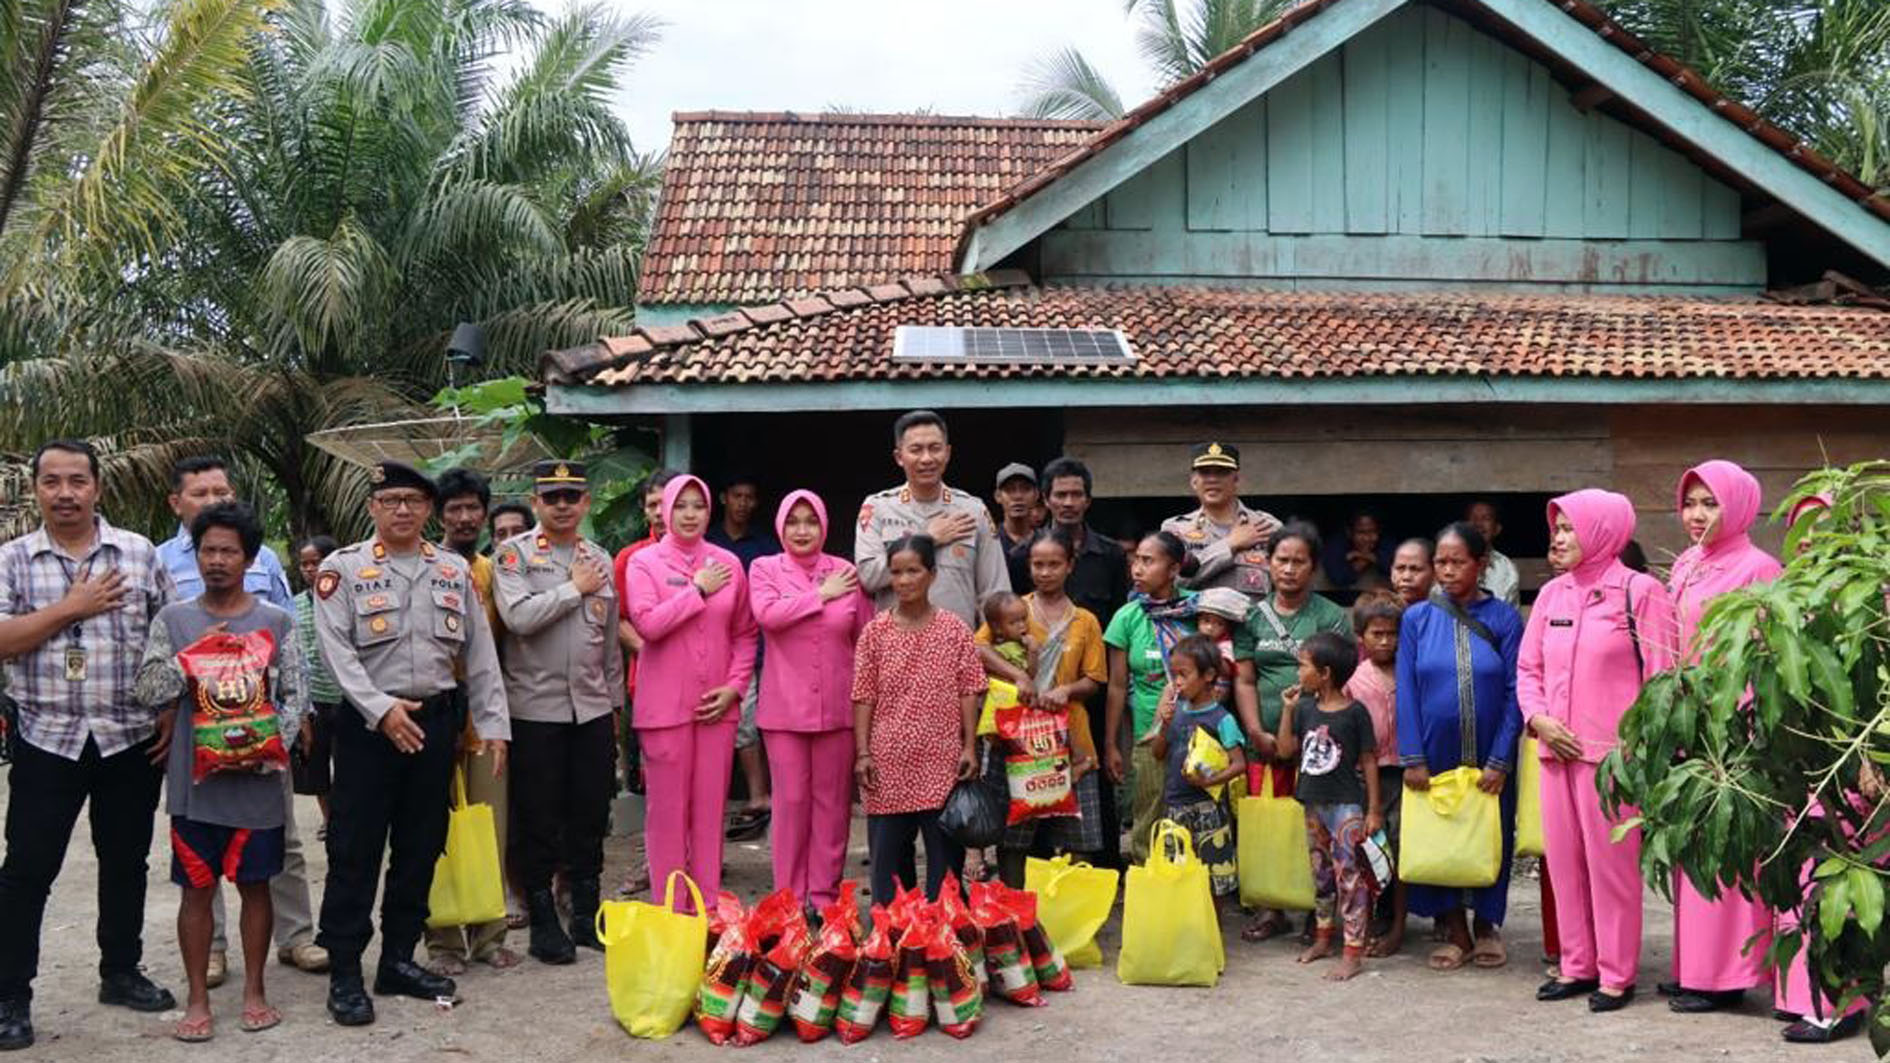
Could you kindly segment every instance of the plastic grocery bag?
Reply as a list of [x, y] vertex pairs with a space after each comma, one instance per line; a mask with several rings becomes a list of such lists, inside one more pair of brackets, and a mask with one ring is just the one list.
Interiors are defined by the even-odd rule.
[[1022, 706], [1009, 706], [996, 711], [997, 747], [1003, 760], [1009, 799], [1007, 823], [1013, 825], [1038, 818], [1079, 816], [1080, 811], [1073, 787], [1074, 782], [1067, 722], [1063, 714]]
[[1064, 855], [1052, 860], [1029, 858], [1026, 863], [1026, 889], [1037, 896], [1037, 916], [1050, 938], [1063, 953], [1072, 968], [1100, 967], [1103, 959], [1094, 938], [1112, 913], [1120, 879], [1119, 872], [1072, 861], [1071, 857]]
[[1459, 888], [1479, 888], [1493, 884], [1499, 876], [1502, 860], [1499, 797], [1479, 790], [1476, 784], [1482, 773], [1478, 767], [1461, 767], [1431, 777], [1429, 789], [1421, 792], [1407, 787], [1402, 792], [1402, 821], [1399, 860], [1400, 876], [1405, 882]]
[[[605, 970], [613, 1015], [628, 1033], [639, 1038], [664, 1039], [677, 1031], [688, 1018], [696, 999], [704, 965], [708, 917], [698, 887], [683, 871], [671, 872], [662, 904], [611, 901], [601, 904], [596, 922], [599, 936], [605, 943]], [[679, 877], [694, 903], [692, 916], [678, 913], [675, 904]]]
[[[1227, 769], [1231, 759], [1217, 738], [1201, 727], [1196, 727], [1192, 733], [1183, 769], [1201, 777], [1210, 777]], [[1219, 801], [1226, 788], [1225, 782], [1208, 787], [1206, 791], [1213, 800]]]
[[1518, 788], [1517, 793], [1515, 856], [1547, 856], [1542, 821], [1540, 748], [1537, 738], [1526, 735], [1521, 742], [1516, 783]]
[[939, 815], [939, 828], [947, 837], [968, 848], [980, 848], [996, 844], [1003, 835], [1007, 825], [1009, 795], [1004, 789], [991, 785], [982, 774], [971, 779], [958, 782], [948, 794]]
[[505, 899], [493, 809], [485, 803], [467, 805], [463, 770], [455, 772], [453, 788], [454, 805], [450, 811], [445, 849], [437, 862], [429, 893], [427, 926], [434, 928], [481, 924], [505, 918]]
[[1208, 870], [1194, 853], [1190, 832], [1171, 820], [1156, 824], [1148, 863], [1128, 870], [1121, 946], [1117, 967], [1118, 979], [1126, 984], [1214, 986], [1224, 965], [1224, 947], [1212, 898]]
[[1008, 682], [994, 678], [988, 680], [987, 694], [984, 700], [976, 733], [981, 736], [995, 735], [997, 730], [996, 713], [998, 709], [1020, 705], [1017, 686]]
[[1303, 805], [1294, 798], [1274, 796], [1272, 771], [1262, 771], [1259, 794], [1238, 800], [1236, 808], [1237, 859], [1241, 905], [1248, 907], [1285, 910], [1311, 910], [1316, 902]]

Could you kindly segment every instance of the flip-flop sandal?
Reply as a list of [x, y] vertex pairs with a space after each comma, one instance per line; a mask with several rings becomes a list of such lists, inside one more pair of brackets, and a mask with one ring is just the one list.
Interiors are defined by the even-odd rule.
[[1448, 943], [1430, 952], [1426, 965], [1433, 971], [1450, 971], [1459, 969], [1463, 966], [1468, 955], [1461, 947], [1453, 943]]
[[186, 1043], [203, 1043], [212, 1040], [214, 1035], [213, 1019], [208, 1016], [200, 1020], [180, 1019], [173, 1028], [172, 1035], [175, 1040]]
[[1270, 918], [1251, 923], [1240, 931], [1240, 935], [1243, 941], [1254, 943], [1263, 942], [1288, 932], [1291, 928], [1276, 918]]
[[282, 1022], [282, 1016], [279, 1010], [272, 1006], [257, 1010], [245, 1009], [242, 1015], [241, 1028], [244, 1032], [255, 1033], [274, 1028]]
[[523, 912], [513, 912], [506, 915], [506, 927], [511, 930], [518, 930], [526, 928], [529, 924], [529, 915]]
[[1506, 947], [1500, 937], [1492, 937], [1478, 938], [1471, 955], [1471, 961], [1476, 967], [1484, 969], [1493, 969], [1505, 966], [1507, 962], [1507, 954]]
[[518, 965], [521, 961], [519, 954], [509, 948], [499, 947], [481, 957], [480, 961], [495, 969], [502, 970], [509, 969]]

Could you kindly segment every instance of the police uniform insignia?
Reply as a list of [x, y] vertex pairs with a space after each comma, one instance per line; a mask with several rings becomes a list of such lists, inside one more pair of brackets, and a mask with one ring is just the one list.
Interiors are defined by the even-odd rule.
[[318, 576], [316, 584], [316, 590], [318, 597], [324, 600], [330, 597], [337, 588], [340, 582], [340, 576], [338, 572], [329, 570], [321, 572]]
[[385, 617], [377, 616], [370, 621], [370, 630], [374, 633], [378, 634], [386, 632], [389, 627], [389, 622]]
[[869, 527], [873, 515], [874, 509], [873, 505], [870, 501], [863, 504], [859, 516], [859, 527], [862, 529]]
[[604, 618], [604, 604], [603, 600], [596, 598], [590, 598], [587, 602], [587, 609], [592, 619], [601, 622]]
[[372, 552], [373, 558], [377, 561], [385, 560], [387, 553], [385, 546], [381, 542], [377, 541], [373, 544]]
[[570, 479], [570, 473], [568, 465], [562, 462], [557, 464], [554, 470], [554, 478], [560, 480]]
[[519, 563], [519, 555], [516, 549], [508, 548], [499, 555], [499, 564], [509, 570], [517, 570]]
[[377, 464], [370, 468], [369, 473], [370, 483], [378, 485], [384, 483], [386, 479], [386, 471], [381, 465]]
[[461, 599], [459, 595], [454, 593], [448, 592], [442, 596], [442, 602], [444, 606], [450, 609], [457, 610], [461, 608]]
[[376, 579], [382, 575], [382, 571], [380, 568], [371, 566], [360, 569], [356, 572], [356, 579], [367, 580]]
[[365, 605], [370, 610], [387, 608], [390, 600], [384, 595], [376, 594], [367, 599]]
[[440, 578], [447, 579], [453, 579], [458, 576], [459, 572], [457, 567], [451, 564], [441, 565], [438, 574]]
[[1207, 456], [1220, 457], [1224, 454], [1221, 445], [1217, 442], [1210, 443], [1207, 449]]
[[423, 541], [420, 545], [420, 550], [423, 558], [429, 561], [434, 560], [436, 556], [436, 552], [432, 544]]
[[459, 631], [460, 627], [460, 620], [458, 614], [450, 613], [444, 617], [444, 625], [446, 630], [450, 633], [455, 633]]
[[531, 564], [535, 566], [549, 566], [552, 562], [552, 557], [548, 554], [540, 554], [531, 557]]
[[551, 545], [547, 535], [540, 534], [535, 538], [536, 548], [541, 552], [549, 552]]
[[909, 488], [902, 487], [899, 491], [898, 496], [898, 501], [902, 504], [908, 504], [913, 500]]

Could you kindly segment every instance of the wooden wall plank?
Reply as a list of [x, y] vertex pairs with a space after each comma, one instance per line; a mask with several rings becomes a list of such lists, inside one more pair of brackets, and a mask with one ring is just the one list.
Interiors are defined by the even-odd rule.
[[1503, 159], [1505, 58], [1515, 52], [1494, 38], [1474, 32], [1470, 36], [1467, 71], [1470, 79], [1467, 120], [1465, 205], [1466, 211], [1466, 234], [1480, 236], [1497, 235], [1501, 230], [1502, 189], [1504, 180]]
[[1466, 235], [1469, 231], [1466, 197], [1470, 154], [1469, 106], [1470, 88], [1470, 54], [1475, 32], [1460, 21], [1429, 7], [1424, 9], [1425, 43], [1423, 129], [1423, 185], [1422, 232], [1433, 235]]
[[1546, 179], [1549, 162], [1549, 108], [1555, 85], [1546, 68], [1513, 51], [1503, 57], [1501, 192], [1498, 234], [1506, 236], [1537, 237], [1544, 236]]
[[1634, 239], [1646, 239], [1658, 236], [1664, 185], [1660, 145], [1644, 133], [1630, 128], [1628, 138], [1631, 159], [1628, 220], [1628, 236]]
[[1266, 226], [1266, 102], [1264, 97], [1246, 105], [1188, 144], [1186, 160], [1187, 229], [1199, 231], [1264, 231]]
[[1424, 192], [1423, 167], [1427, 89], [1424, 76], [1426, 64], [1426, 11], [1409, 5], [1381, 22], [1396, 36], [1386, 67], [1392, 94], [1388, 106], [1387, 191], [1394, 232], [1412, 234], [1422, 233]]
[[1705, 173], [1679, 152], [1663, 146], [1658, 154], [1661, 186], [1658, 202], [1658, 219], [1655, 236], [1668, 239], [1701, 239], [1704, 235], [1705, 185], [1707, 181]]
[[1382, 234], [1392, 230], [1395, 213], [1395, 197], [1389, 156], [1389, 120], [1392, 91], [1388, 58], [1394, 46], [1388, 21], [1378, 23], [1347, 44], [1343, 54], [1344, 86], [1344, 176], [1346, 231], [1357, 234]]
[[1702, 184], [1703, 218], [1703, 236], [1709, 240], [1725, 240], [1738, 239], [1742, 234], [1742, 204], [1739, 192], [1711, 177], [1703, 177]]
[[1313, 231], [1313, 84], [1306, 70], [1273, 89], [1268, 96], [1267, 131], [1267, 160], [1268, 230], [1275, 233], [1307, 233]]
[[1628, 237], [1632, 166], [1629, 128], [1597, 112], [1591, 112], [1585, 119], [1584, 158], [1585, 189], [1583, 199], [1582, 235], [1593, 239], [1618, 239]]
[[1152, 228], [1153, 222], [1154, 171], [1151, 167], [1123, 183], [1105, 197], [1105, 228], [1118, 231], [1144, 231]]
[[1348, 231], [1345, 208], [1345, 139], [1346, 117], [1342, 52], [1334, 51], [1299, 76], [1308, 81], [1311, 98], [1311, 125], [1309, 170], [1311, 197], [1310, 231], [1318, 233], [1340, 233]]

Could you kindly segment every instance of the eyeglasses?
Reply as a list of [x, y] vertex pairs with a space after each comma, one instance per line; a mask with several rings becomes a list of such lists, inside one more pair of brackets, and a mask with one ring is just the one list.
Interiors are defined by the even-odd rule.
[[408, 494], [382, 494], [374, 496], [374, 501], [390, 511], [418, 511], [431, 504], [431, 499], [423, 494], [410, 493]]
[[583, 492], [575, 490], [556, 490], [540, 493], [539, 498], [548, 505], [557, 506], [561, 505], [572, 506], [579, 504], [583, 497]]

